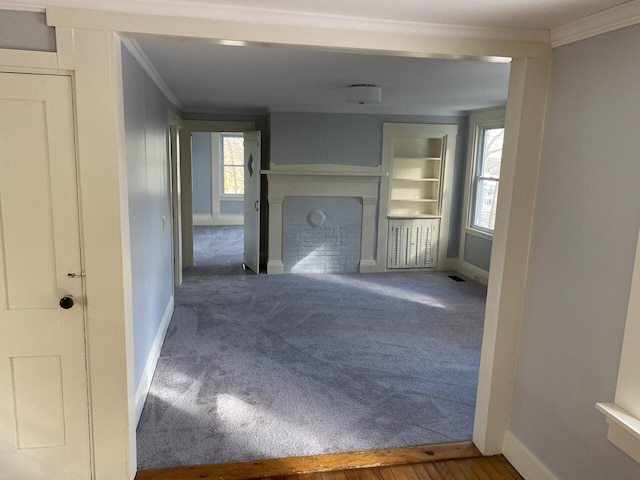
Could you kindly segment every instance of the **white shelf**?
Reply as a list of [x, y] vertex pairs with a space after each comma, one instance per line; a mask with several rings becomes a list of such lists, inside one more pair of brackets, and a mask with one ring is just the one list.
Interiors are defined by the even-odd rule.
[[408, 178], [396, 177], [392, 177], [392, 180], [397, 181], [418, 182], [438, 182], [441, 180], [438, 178]]
[[394, 160], [409, 160], [428, 161], [441, 161], [441, 157], [394, 157]]
[[424, 214], [406, 214], [394, 213], [392, 210], [387, 217], [387, 218], [392, 219], [400, 219], [423, 218], [440, 218], [442, 217], [438, 215]]
[[392, 198], [391, 201], [394, 202], [402, 202], [421, 203], [437, 203], [439, 199], [408, 199], [396, 198]]

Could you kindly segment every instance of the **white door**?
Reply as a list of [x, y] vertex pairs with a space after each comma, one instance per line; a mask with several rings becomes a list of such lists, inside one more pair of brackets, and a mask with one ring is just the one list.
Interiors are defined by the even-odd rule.
[[259, 274], [260, 246], [260, 181], [261, 177], [260, 173], [261, 163], [260, 151], [261, 147], [261, 137], [260, 132], [244, 132], [244, 248], [244, 262], [245, 266], [254, 272]]
[[71, 81], [69, 77], [57, 76], [0, 73], [0, 478], [7, 480], [38, 479], [58, 480], [87, 479], [91, 478], [87, 387], [84, 339], [83, 289], [81, 276], [68, 276], [81, 272]]

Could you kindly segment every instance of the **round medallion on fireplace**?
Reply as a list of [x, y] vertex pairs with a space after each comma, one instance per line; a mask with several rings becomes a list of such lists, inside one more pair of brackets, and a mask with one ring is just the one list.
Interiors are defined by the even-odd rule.
[[309, 224], [314, 227], [318, 227], [324, 225], [326, 221], [326, 214], [321, 210], [316, 209], [309, 212], [307, 216], [307, 220]]

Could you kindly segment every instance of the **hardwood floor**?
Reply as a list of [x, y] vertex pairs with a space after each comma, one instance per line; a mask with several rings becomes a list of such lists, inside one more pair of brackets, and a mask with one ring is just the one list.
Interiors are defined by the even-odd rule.
[[259, 478], [266, 480], [524, 480], [503, 456], [483, 457], [472, 442], [455, 443], [341, 454], [334, 454], [209, 465], [155, 469], [137, 471], [136, 480], [193, 480], [204, 479], [227, 480], [251, 480]]

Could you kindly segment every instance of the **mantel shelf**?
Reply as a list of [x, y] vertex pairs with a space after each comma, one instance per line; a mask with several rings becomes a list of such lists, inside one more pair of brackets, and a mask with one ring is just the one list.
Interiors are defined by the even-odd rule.
[[388, 175], [386, 172], [373, 172], [351, 171], [335, 171], [303, 170], [290, 170], [280, 169], [278, 170], [261, 170], [260, 173], [267, 175], [294, 176], [320, 176], [365, 177], [384, 177]]

